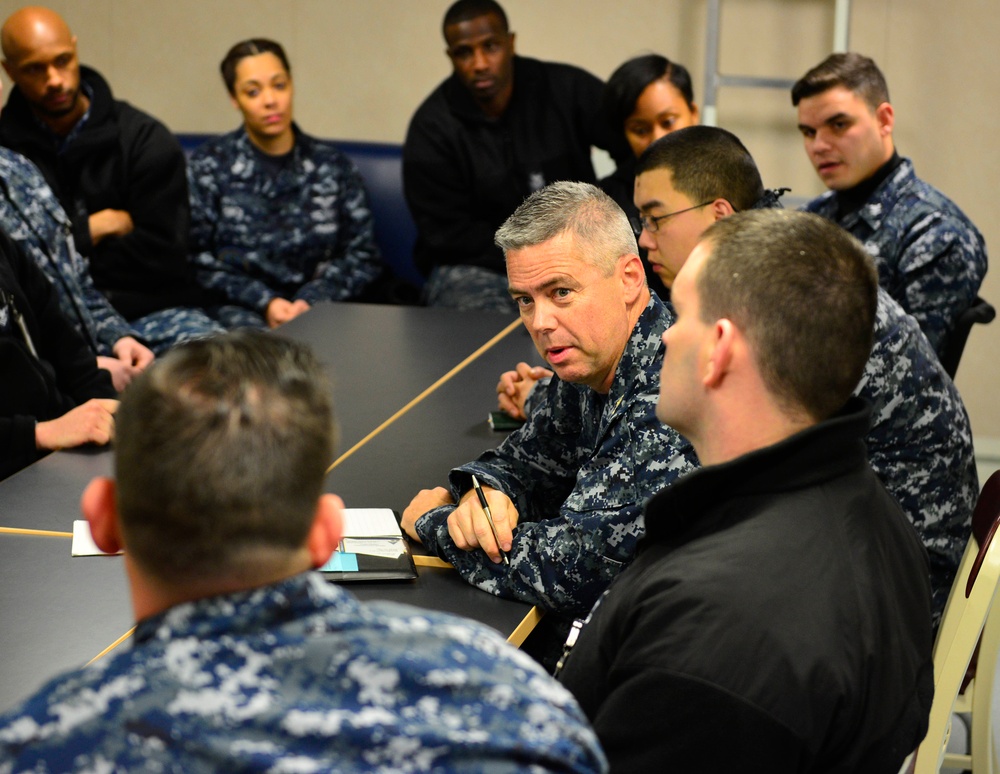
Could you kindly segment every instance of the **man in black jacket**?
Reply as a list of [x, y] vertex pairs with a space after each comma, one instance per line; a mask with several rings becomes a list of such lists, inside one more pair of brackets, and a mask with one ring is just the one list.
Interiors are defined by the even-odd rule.
[[88, 259], [96, 286], [157, 351], [176, 340], [218, 329], [200, 310], [183, 308], [200, 306], [203, 302], [187, 258], [189, 208], [184, 156], [177, 140], [160, 122], [113, 96], [106, 82], [96, 71], [79, 65], [75, 38], [61, 16], [45, 8], [26, 7], [9, 16], [0, 31], [5, 69], [15, 85], [0, 119], [0, 142], [33, 162], [39, 168], [72, 221], [75, 245]]
[[572, 644], [561, 676], [593, 723], [614, 771], [655, 771], [668, 764], [680, 771], [893, 773], [924, 736], [933, 692], [930, 601], [926, 554], [914, 530], [867, 463], [864, 440], [871, 409], [852, 395], [871, 349], [878, 277], [860, 242], [817, 215], [777, 210], [738, 212], [710, 226], [676, 276], [671, 295], [679, 319], [666, 332], [657, 416], [690, 439], [703, 465], [646, 503], [646, 536], [633, 563], [618, 577]]
[[113, 414], [118, 404], [108, 371], [98, 369], [92, 353], [60, 311], [58, 298], [44, 274], [4, 233], [0, 232], [0, 401], [0, 479], [31, 463], [49, 450], [79, 446], [87, 443], [106, 444], [113, 436]]
[[430, 276], [424, 292], [429, 305], [514, 312], [508, 293], [503, 254], [492, 242], [496, 230], [527, 196], [553, 182], [562, 180], [595, 182], [590, 146], [594, 145], [624, 156], [623, 142], [598, 118], [603, 82], [580, 68], [515, 56], [514, 39], [503, 10], [494, 0], [459, 0], [447, 10], [442, 27], [454, 73], [429, 95], [411, 119], [403, 151], [404, 192], [418, 229], [415, 260], [419, 269]]

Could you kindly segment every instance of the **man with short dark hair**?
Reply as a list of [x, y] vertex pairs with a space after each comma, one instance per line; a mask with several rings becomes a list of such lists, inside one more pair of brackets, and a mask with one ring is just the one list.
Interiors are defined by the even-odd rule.
[[12, 13], [0, 30], [5, 70], [15, 84], [0, 118], [0, 143], [32, 161], [40, 170], [71, 221], [75, 247], [87, 258], [95, 285], [157, 353], [178, 341], [220, 330], [198, 307], [206, 300], [195, 283], [187, 254], [189, 211], [184, 155], [177, 140], [160, 122], [124, 102], [115, 99], [103, 78], [97, 72], [78, 63], [76, 39], [60, 16], [47, 8], [29, 6]]
[[926, 556], [912, 527], [867, 463], [864, 442], [870, 408], [851, 394], [868, 357], [877, 302], [877, 275], [860, 243], [818, 215], [777, 210], [738, 213], [709, 227], [677, 276], [671, 291], [678, 318], [666, 333], [657, 415], [691, 440], [703, 466], [651, 499], [645, 509], [646, 533], [634, 562], [622, 573], [572, 641], [560, 676], [593, 722], [614, 771], [653, 771], [667, 761], [680, 770], [893, 773], [924, 736], [933, 692], [932, 643]]
[[[557, 182], [531, 195], [500, 227], [495, 239], [506, 255], [509, 292], [538, 351], [556, 374], [537, 400], [528, 422], [493, 450], [450, 472], [449, 487], [421, 491], [403, 513], [403, 527], [431, 551], [452, 563], [467, 581], [495, 595], [528, 601], [556, 614], [545, 619], [584, 614], [633, 555], [642, 530], [641, 503], [695, 465], [690, 445], [656, 419], [654, 411], [662, 349], [661, 334], [672, 323], [672, 314], [648, 289], [629, 220], [613, 200], [590, 183]], [[497, 532], [496, 541], [470, 481], [473, 474], [481, 481]]]
[[414, 256], [419, 269], [430, 277], [424, 291], [429, 305], [513, 311], [506, 288], [503, 255], [493, 243], [494, 232], [526, 196], [556, 180], [595, 181], [590, 148], [594, 145], [624, 156], [623, 140], [614, 134], [598, 116], [603, 82], [577, 67], [515, 56], [515, 34], [509, 30], [505, 11], [493, 0], [459, 0], [447, 10], [442, 27], [453, 72], [420, 106], [410, 123], [404, 147], [404, 184], [406, 197], [419, 233]]
[[341, 499], [322, 492], [325, 470], [333, 454], [333, 420], [329, 383], [308, 348], [262, 331], [244, 331], [181, 345], [156, 362], [131, 385], [121, 401], [115, 450], [116, 479], [96, 478], [84, 493], [82, 507], [97, 545], [108, 552], [122, 549], [137, 623], [132, 646], [121, 647], [94, 665], [54, 679], [29, 700], [0, 719], [0, 769], [236, 771], [433, 771], [452, 770], [601, 772], [607, 769], [600, 749], [570, 695], [490, 628], [454, 617], [389, 603], [363, 604], [310, 570], [325, 563], [341, 540]]
[[[906, 314], [884, 289], [879, 288], [874, 343], [855, 393], [873, 404], [872, 424], [865, 438], [872, 467], [919, 532], [929, 553], [935, 620], [941, 615], [968, 537], [972, 512], [979, 493], [971, 426], [962, 399], [913, 317]], [[638, 241], [648, 250], [648, 259], [663, 277], [675, 275], [718, 211], [730, 214], [740, 208], [728, 203], [728, 191], [733, 190], [735, 203], [745, 204], [747, 191], [757, 191], [761, 178], [751, 155], [735, 136], [717, 127], [692, 127], [675, 132], [652, 145], [638, 162], [634, 199], [647, 225]], [[681, 210], [711, 198], [714, 204], [663, 220], [658, 215]], [[647, 226], [656, 221], [655, 232]]]
[[818, 213], [842, 226], [863, 242], [878, 267], [881, 286], [915, 319], [939, 354], [948, 333], [953, 329], [959, 316], [973, 303], [988, 267], [984, 238], [963, 212], [945, 195], [916, 176], [911, 160], [898, 156], [893, 142], [894, 114], [884, 76], [872, 60], [857, 53], [833, 54], [808, 72], [792, 87], [792, 104], [798, 108], [798, 127], [804, 138], [806, 152], [822, 181], [831, 190], [806, 205], [805, 210]]

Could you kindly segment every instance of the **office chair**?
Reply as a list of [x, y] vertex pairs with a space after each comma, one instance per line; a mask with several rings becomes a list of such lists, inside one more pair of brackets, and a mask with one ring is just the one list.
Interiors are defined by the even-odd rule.
[[946, 336], [942, 344], [940, 355], [941, 364], [952, 379], [954, 379], [972, 326], [977, 323], [987, 324], [994, 320], [996, 312], [993, 306], [977, 295], [971, 305], [960, 315], [953, 328]]
[[[993, 771], [991, 713], [991, 696], [1000, 640], [1000, 606], [991, 610], [1000, 580], [1000, 538], [994, 539], [1000, 525], [1000, 470], [992, 474], [982, 489], [972, 519], [972, 535], [964, 554], [944, 612], [934, 648], [935, 693], [930, 714], [928, 731], [917, 752], [914, 774], [937, 774], [943, 763], [950, 767], [970, 769], [975, 774], [989, 774]], [[954, 712], [972, 713], [972, 754], [967, 757], [945, 753], [951, 730], [951, 719]], [[979, 643], [979, 658], [971, 683], [965, 678]]]

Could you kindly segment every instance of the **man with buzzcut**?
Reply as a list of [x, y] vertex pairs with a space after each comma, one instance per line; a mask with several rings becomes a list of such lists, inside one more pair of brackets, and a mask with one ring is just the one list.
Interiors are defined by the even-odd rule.
[[42, 173], [69, 218], [75, 247], [88, 261], [93, 282], [154, 352], [161, 352], [175, 342], [221, 330], [199, 307], [207, 301], [195, 283], [187, 252], [189, 209], [184, 156], [177, 139], [159, 121], [115, 97], [99, 73], [79, 64], [76, 38], [60, 15], [44, 7], [28, 6], [12, 13], [0, 29], [4, 68], [15, 85], [0, 116], [0, 143], [30, 160]]
[[936, 351], [940, 353], [948, 335], [960, 315], [973, 304], [987, 269], [986, 247], [981, 233], [953, 201], [915, 175], [913, 163], [897, 154], [893, 138], [895, 115], [884, 76], [872, 59], [853, 52], [830, 55], [793, 85], [791, 99], [798, 112], [798, 124], [809, 159], [829, 191], [805, 205], [805, 210], [820, 214], [845, 228], [863, 243], [876, 262], [882, 287], [916, 320]]
[[114, 479], [96, 478], [83, 494], [82, 507], [97, 546], [112, 553], [121, 548], [137, 624], [132, 640], [92, 665], [53, 679], [34, 696], [0, 718], [0, 770], [443, 772], [498, 771], [605, 772], [605, 759], [571, 696], [537, 665], [486, 626], [452, 616], [389, 603], [362, 603], [312, 570], [328, 561], [342, 533], [342, 501], [321, 491], [334, 440], [331, 386], [310, 350], [265, 331], [245, 330], [179, 345], [144, 372], [125, 392], [117, 418]]
[[[506, 257], [509, 291], [538, 352], [556, 374], [537, 398], [527, 423], [492, 450], [450, 472], [448, 486], [421, 491], [403, 512], [403, 527], [429, 550], [453, 564], [466, 580], [491, 594], [531, 602], [552, 614], [543, 619], [549, 635], [589, 608], [632, 557], [642, 532], [641, 503], [696, 464], [689, 444], [655, 418], [654, 407], [663, 348], [660, 336], [673, 320], [671, 312], [648, 289], [631, 226], [621, 207], [591, 183], [557, 182], [535, 193], [513, 212], [495, 236]], [[472, 485], [473, 475], [481, 482], [496, 531], [496, 540]], [[546, 664], [551, 653], [542, 633], [530, 650]]]
[[617, 158], [628, 155], [623, 141], [599, 116], [603, 83], [588, 72], [567, 64], [546, 62], [515, 55], [515, 33], [510, 31], [505, 10], [494, 0], [458, 0], [447, 9], [442, 27], [453, 72], [420, 106], [410, 122], [403, 150], [404, 191], [419, 232], [414, 255], [418, 269], [429, 276], [424, 293], [429, 305], [511, 312], [502, 253], [493, 243], [494, 233], [526, 196], [557, 180], [595, 181], [590, 146], [602, 147]]
[[925, 734], [933, 693], [932, 635], [926, 555], [912, 526], [867, 462], [865, 444], [870, 408], [852, 393], [869, 357], [877, 304], [877, 274], [859, 241], [817, 215], [771, 209], [737, 213], [706, 230], [671, 285], [677, 320], [666, 333], [657, 415], [690, 439], [703, 465], [646, 503], [646, 533], [633, 563], [621, 574], [568, 645], [559, 679], [581, 700], [615, 771], [656, 771], [667, 761], [681, 771], [894, 774]]

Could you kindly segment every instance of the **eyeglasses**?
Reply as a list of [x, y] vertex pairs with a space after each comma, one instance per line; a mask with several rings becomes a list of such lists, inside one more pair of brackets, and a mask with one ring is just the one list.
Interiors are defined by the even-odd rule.
[[643, 228], [650, 233], [656, 233], [659, 229], [660, 222], [668, 218], [712, 204], [716, 200], [712, 200], [691, 207], [663, 215], [652, 217], [645, 215], [639, 215], [638, 222], [637, 237]]

